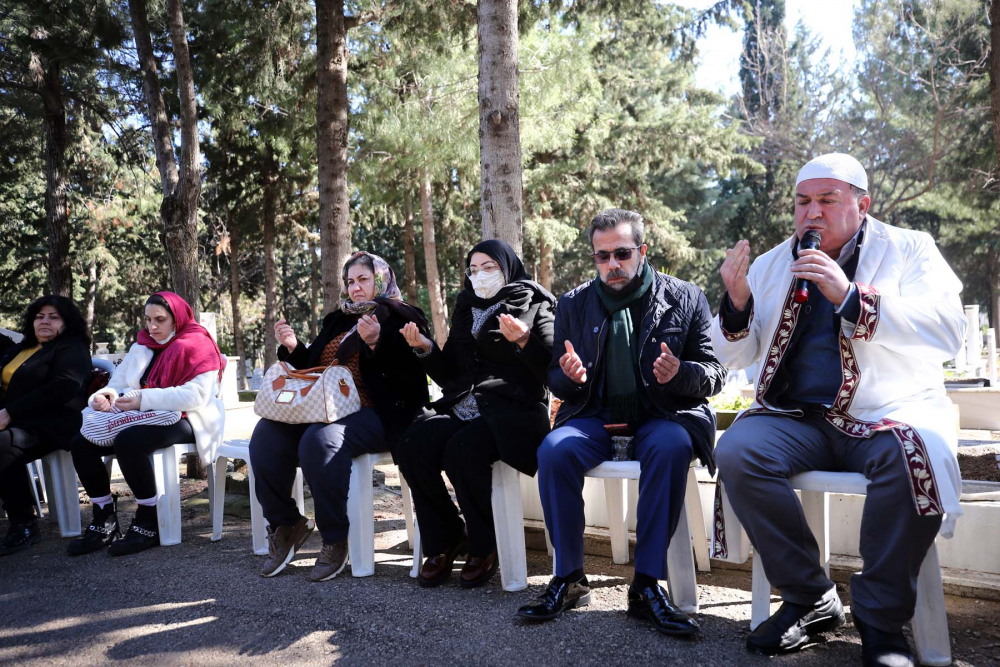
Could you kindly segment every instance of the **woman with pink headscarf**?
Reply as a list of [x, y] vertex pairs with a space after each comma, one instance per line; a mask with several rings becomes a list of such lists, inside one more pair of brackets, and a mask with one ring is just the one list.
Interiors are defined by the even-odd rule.
[[[170, 425], [137, 424], [118, 433], [112, 447], [97, 446], [78, 434], [70, 444], [77, 473], [93, 504], [93, 519], [82, 536], [68, 544], [69, 555], [80, 555], [106, 548], [114, 556], [136, 553], [159, 545], [155, 477], [150, 455], [157, 450], [178, 444], [194, 443], [203, 462], [210, 464], [222, 439], [225, 413], [219, 393], [225, 360], [208, 331], [194, 320], [191, 306], [176, 293], [163, 291], [150, 296], [145, 305], [145, 326], [138, 334], [137, 341], [114, 372], [107, 386], [90, 396], [88, 406], [97, 412], [124, 411], [161, 411], [182, 413], [179, 421]], [[111, 495], [110, 476], [102, 460], [112, 449], [120, 468], [136, 499], [138, 507], [130, 528], [123, 535], [117, 515], [116, 498]]]

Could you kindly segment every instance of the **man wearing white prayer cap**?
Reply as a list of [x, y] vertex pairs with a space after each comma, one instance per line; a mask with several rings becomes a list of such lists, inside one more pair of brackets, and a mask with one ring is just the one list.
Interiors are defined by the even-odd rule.
[[869, 216], [868, 174], [852, 156], [832, 152], [809, 161], [799, 172], [795, 186], [794, 235], [750, 263], [750, 245], [742, 239], [729, 251], [720, 271], [728, 292], [713, 323], [713, 345], [720, 362], [734, 370], [757, 364], [755, 401], [722, 436], [715, 452], [723, 492], [730, 502], [717, 498], [713, 556], [726, 559], [742, 524], [771, 584], [779, 590], [784, 604], [747, 637], [748, 649], [770, 655], [795, 650], [845, 622], [844, 608], [821, 563], [818, 547], [788, 478], [812, 470], [862, 473], [869, 481], [860, 530], [861, 573], [851, 577], [851, 611], [861, 639], [864, 665], [913, 665], [913, 658], [901, 630], [914, 614], [917, 574], [938, 533], [950, 538], [959, 515], [960, 477], [956, 456], [957, 432], [953, 409], [943, 387], [942, 363], [955, 357], [965, 336], [965, 320], [959, 296], [962, 286], [928, 234], [889, 226]]

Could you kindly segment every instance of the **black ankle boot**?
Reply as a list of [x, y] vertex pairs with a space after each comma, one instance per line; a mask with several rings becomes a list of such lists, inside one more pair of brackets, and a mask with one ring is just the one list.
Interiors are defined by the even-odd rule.
[[29, 520], [19, 520], [11, 518], [7, 534], [5, 538], [0, 544], [0, 556], [9, 555], [24, 550], [28, 548], [40, 539], [40, 532], [36, 521], [33, 517]]
[[139, 553], [160, 544], [158, 531], [157, 512], [156, 507], [140, 505], [137, 509], [136, 514], [129, 529], [121, 540], [115, 542], [107, 549], [110, 556], [118, 556]]
[[102, 508], [96, 504], [92, 506], [93, 518], [82, 536], [71, 541], [67, 548], [68, 554], [72, 556], [86, 554], [101, 550], [122, 537], [119, 521], [117, 515], [117, 498], [113, 497], [111, 502]]

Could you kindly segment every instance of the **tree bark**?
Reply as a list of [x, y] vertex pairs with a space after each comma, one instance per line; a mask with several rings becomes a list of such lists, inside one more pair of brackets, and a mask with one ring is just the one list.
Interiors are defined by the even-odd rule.
[[197, 208], [200, 195], [200, 170], [198, 162], [197, 112], [192, 71], [181, 6], [178, 0], [167, 0], [167, 15], [177, 74], [181, 122], [181, 157], [179, 166], [174, 153], [172, 131], [161, 88], [158, 68], [151, 41], [145, 0], [129, 0], [129, 12], [141, 71], [149, 121], [151, 125], [156, 163], [161, 178], [162, 198], [160, 212], [173, 289], [191, 305], [197, 322], [200, 312], [200, 278], [198, 273]]
[[419, 192], [422, 223], [424, 252], [428, 292], [435, 340], [442, 348], [448, 336], [448, 327], [444, 301], [442, 297], [437, 261], [434, 223], [431, 202], [431, 185], [429, 173], [426, 167], [421, 167], [420, 174]]
[[86, 287], [85, 302], [85, 312], [87, 330], [92, 334], [94, 327], [95, 313], [96, 291], [98, 279], [97, 260], [92, 260], [89, 265], [88, 270], [88, 278]]
[[319, 220], [321, 232], [323, 295], [323, 313], [329, 312], [338, 306], [339, 300], [341, 269], [349, 254], [351, 239], [347, 182], [348, 103], [347, 92], [347, 29], [342, 1], [337, 0], [316, 0], [317, 24], [317, 66], [318, 94], [317, 117], [317, 148], [319, 195]]
[[404, 194], [406, 215], [404, 233], [404, 252], [406, 287], [407, 299], [409, 303], [416, 305], [418, 301], [418, 289], [416, 271], [414, 218], [411, 194], [408, 189]]
[[[990, 29], [989, 80], [990, 88], [991, 113], [993, 124], [993, 133], [998, 172], [1000, 176], [1000, 0], [993, 0], [989, 9]], [[999, 259], [994, 255], [993, 267], [990, 284], [990, 309], [991, 324], [995, 331], [998, 345], [1000, 345], [1000, 268], [998, 264]]]
[[240, 278], [239, 265], [240, 231], [230, 215], [228, 223], [228, 228], [230, 239], [230, 277], [231, 281], [230, 292], [233, 325], [234, 347], [236, 355], [240, 358], [237, 375], [238, 387], [243, 390], [249, 389], [249, 385], [246, 370], [246, 358], [243, 336], [243, 326], [240, 302]]
[[277, 186], [273, 154], [269, 154], [264, 162], [263, 217], [263, 232], [265, 272], [264, 363], [266, 369], [277, 361], [276, 344], [273, 337], [274, 326], [277, 320], [276, 289], [275, 236]]
[[309, 336], [310, 341], [315, 340], [318, 335], [319, 315], [319, 302], [321, 289], [320, 270], [320, 259], [317, 251], [318, 249], [315, 243], [310, 240], [309, 249], [311, 266], [310, 279], [310, 303]]
[[506, 241], [518, 255], [522, 255], [522, 182], [519, 125], [518, 53], [519, 43], [516, 0], [478, 0], [479, 75], [479, 129], [481, 160], [481, 226], [483, 239], [497, 238]]
[[45, 137], [46, 179], [45, 210], [49, 239], [48, 257], [49, 289], [51, 294], [71, 297], [73, 280], [70, 253], [70, 238], [66, 187], [65, 156], [68, 140], [66, 132], [66, 116], [60, 83], [60, 68], [58, 63], [50, 63], [43, 72], [37, 57], [32, 58], [32, 74], [41, 91], [43, 106], [43, 121]]

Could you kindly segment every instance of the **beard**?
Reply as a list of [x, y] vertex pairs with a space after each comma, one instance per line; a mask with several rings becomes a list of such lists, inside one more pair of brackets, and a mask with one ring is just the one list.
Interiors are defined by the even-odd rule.
[[[616, 292], [620, 292], [630, 286], [636, 279], [642, 266], [641, 261], [637, 266], [635, 271], [631, 276], [622, 268], [609, 270], [607, 274], [601, 278], [601, 282], [609, 289]], [[611, 284], [607, 281], [617, 278], [625, 278], [627, 281], [615, 284]]]

